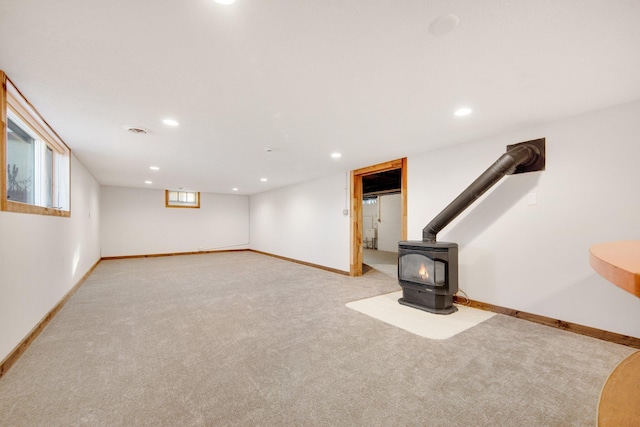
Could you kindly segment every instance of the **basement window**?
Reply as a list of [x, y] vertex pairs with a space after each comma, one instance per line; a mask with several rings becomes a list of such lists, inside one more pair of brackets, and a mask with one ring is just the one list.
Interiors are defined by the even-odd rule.
[[1, 106], [1, 157], [0, 165], [4, 172], [0, 181], [0, 210], [15, 212], [70, 217], [70, 196], [70, 150], [11, 82], [1, 70], [0, 77], [3, 83], [0, 96]]
[[165, 190], [165, 197], [166, 207], [170, 208], [200, 208], [200, 193], [198, 192], [183, 191]]

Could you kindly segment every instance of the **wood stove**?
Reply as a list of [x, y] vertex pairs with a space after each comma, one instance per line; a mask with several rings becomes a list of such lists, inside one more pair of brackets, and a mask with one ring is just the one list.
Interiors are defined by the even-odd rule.
[[458, 245], [454, 243], [441, 242], [401, 241], [399, 245], [398, 258], [398, 278], [403, 290], [403, 296], [398, 303], [426, 311], [439, 314], [450, 314], [458, 310], [453, 304], [453, 296], [458, 290]]
[[442, 211], [424, 228], [422, 241], [399, 241], [398, 258], [398, 281], [403, 290], [403, 297], [397, 301], [401, 304], [437, 314], [452, 314], [458, 309], [453, 305], [453, 296], [458, 290], [458, 245], [454, 243], [436, 242], [436, 235], [440, 231], [505, 175], [545, 170], [545, 139], [543, 138], [507, 146], [507, 151]]

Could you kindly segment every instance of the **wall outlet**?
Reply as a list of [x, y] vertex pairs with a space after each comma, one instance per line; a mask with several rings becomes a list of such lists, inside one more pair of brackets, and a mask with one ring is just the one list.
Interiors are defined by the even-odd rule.
[[537, 205], [537, 194], [535, 193], [529, 193], [527, 198], [527, 202], [529, 206]]
[[344, 209], [343, 211], [343, 215], [345, 216], [349, 215], [349, 211], [348, 209]]

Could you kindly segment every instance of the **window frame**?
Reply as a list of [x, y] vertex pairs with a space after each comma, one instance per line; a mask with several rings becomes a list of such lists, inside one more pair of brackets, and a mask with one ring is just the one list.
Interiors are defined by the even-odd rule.
[[[2, 87], [0, 91], [0, 167], [2, 171], [0, 175], [0, 210], [9, 212], [33, 214], [62, 217], [71, 217], [71, 150], [42, 117], [2, 70], [0, 70], [0, 79]], [[53, 205], [62, 202], [52, 193], [59, 188], [65, 188], [66, 208], [49, 207], [14, 201], [7, 198], [8, 181], [7, 176], [8, 148], [7, 129], [9, 117], [9, 112], [23, 123], [15, 123], [19, 125], [24, 124], [39, 137], [39, 141], [52, 150], [52, 189], [51, 200]]]
[[[188, 208], [199, 209], [201, 205], [201, 199], [200, 192], [180, 190], [171, 190], [165, 189], [165, 208]], [[179, 203], [173, 204], [169, 199], [169, 192], [176, 192], [191, 193], [195, 194], [196, 200], [195, 204]]]

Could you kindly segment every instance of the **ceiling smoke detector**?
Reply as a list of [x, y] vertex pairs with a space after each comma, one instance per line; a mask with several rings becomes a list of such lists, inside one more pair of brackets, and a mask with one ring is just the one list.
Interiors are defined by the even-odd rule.
[[138, 135], [144, 135], [150, 133], [147, 130], [139, 127], [129, 126], [124, 126], [124, 129], [131, 133]]

